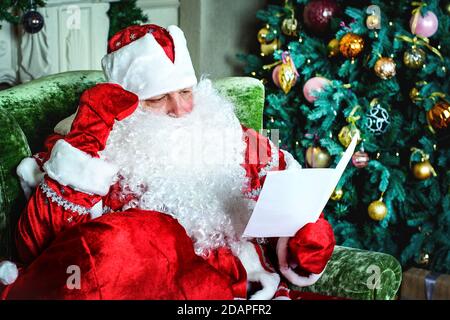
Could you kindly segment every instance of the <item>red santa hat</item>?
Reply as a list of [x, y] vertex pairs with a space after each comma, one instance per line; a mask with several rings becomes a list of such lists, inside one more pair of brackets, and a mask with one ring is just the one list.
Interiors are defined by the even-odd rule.
[[142, 100], [195, 85], [197, 81], [184, 34], [181, 29], [173, 25], [166, 29], [153, 24], [131, 26], [115, 34], [108, 43], [108, 53], [102, 60], [102, 67], [108, 82], [120, 84], [123, 88], [136, 94]]

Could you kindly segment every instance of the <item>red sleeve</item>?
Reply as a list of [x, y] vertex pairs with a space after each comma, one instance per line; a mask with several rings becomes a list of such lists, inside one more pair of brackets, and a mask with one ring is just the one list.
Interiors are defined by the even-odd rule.
[[260, 134], [255, 130], [243, 127], [245, 141], [247, 146], [243, 166], [246, 171], [246, 175], [249, 179], [249, 183], [244, 192], [246, 196], [252, 199], [257, 200], [260, 191], [264, 183], [267, 172], [272, 171], [284, 170], [286, 168], [286, 164], [283, 152], [279, 149], [266, 137]]
[[299, 230], [297, 232], [294, 237], [291, 238], [288, 243], [290, 255], [299, 266], [301, 270], [307, 273], [313, 273], [317, 274], [322, 272], [331, 256], [335, 245], [336, 244], [333, 231], [331, 226], [322, 213], [318, 220], [314, 223], [309, 223]]
[[24, 210], [21, 215], [17, 226], [16, 243], [21, 262], [28, 264], [34, 260], [53, 240], [56, 236], [67, 228], [90, 219], [89, 211], [100, 200], [100, 196], [92, 195], [76, 191], [69, 187], [63, 186], [54, 180], [46, 176], [43, 181], [36, 189], [30, 198]]
[[130, 203], [131, 201], [137, 198], [131, 194], [123, 194], [120, 184], [120, 180], [114, 184], [111, 187], [108, 194], [102, 198], [104, 207], [106, 212], [117, 211], [122, 211], [124, 206]]

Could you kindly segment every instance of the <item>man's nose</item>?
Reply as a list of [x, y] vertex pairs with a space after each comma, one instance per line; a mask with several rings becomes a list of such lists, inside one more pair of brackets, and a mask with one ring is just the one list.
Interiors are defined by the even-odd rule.
[[180, 94], [176, 93], [171, 96], [169, 100], [169, 110], [168, 114], [173, 116], [176, 117], [180, 117], [185, 115], [191, 112], [193, 108], [193, 106], [192, 99], [187, 99], [183, 98]]

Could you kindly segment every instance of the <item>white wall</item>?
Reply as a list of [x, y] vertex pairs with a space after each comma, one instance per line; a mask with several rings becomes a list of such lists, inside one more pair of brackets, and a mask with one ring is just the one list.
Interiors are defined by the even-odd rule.
[[185, 33], [191, 55], [197, 75], [207, 73], [213, 78], [217, 78], [235, 75], [242, 75], [242, 64], [236, 57], [237, 53], [255, 52], [259, 48], [255, 37], [262, 24], [256, 20], [256, 11], [266, 6], [266, 0], [139, 0], [137, 4], [149, 18], [149, 23], [154, 23], [166, 27], [171, 24], [179, 25]]
[[149, 18], [149, 23], [156, 24], [161, 26], [166, 27], [170, 25], [179, 25], [179, 10], [180, 0], [138, 0], [137, 4]]
[[262, 24], [256, 20], [256, 11], [266, 6], [266, 0], [180, 0], [180, 26], [185, 32], [195, 69], [198, 75], [206, 73], [213, 78], [242, 75], [242, 64], [236, 57], [236, 53], [248, 53], [257, 50], [256, 34]]

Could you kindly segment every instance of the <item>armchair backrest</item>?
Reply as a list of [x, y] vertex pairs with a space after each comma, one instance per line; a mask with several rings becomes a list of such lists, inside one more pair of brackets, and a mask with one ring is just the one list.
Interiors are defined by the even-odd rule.
[[[25, 204], [25, 199], [16, 174], [16, 167], [23, 158], [39, 151], [42, 147], [45, 138], [52, 132], [55, 125], [64, 118], [75, 112], [81, 92], [99, 82], [104, 82], [103, 72], [99, 71], [74, 71], [54, 75], [38, 79], [0, 92], [0, 257], [10, 258], [14, 256], [14, 249], [13, 236], [18, 218]], [[264, 100], [264, 87], [261, 82], [256, 79], [245, 77], [232, 77], [214, 81], [214, 85], [221, 94], [229, 98], [235, 105], [237, 115], [243, 125], [258, 130], [262, 128]]]

